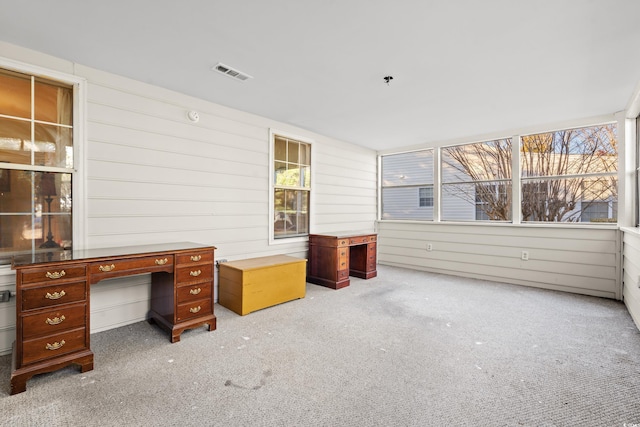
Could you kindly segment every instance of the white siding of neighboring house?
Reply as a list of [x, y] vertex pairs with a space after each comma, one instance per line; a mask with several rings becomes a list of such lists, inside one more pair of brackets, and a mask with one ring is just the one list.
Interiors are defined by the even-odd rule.
[[[377, 159], [374, 151], [205, 101], [0, 42], [0, 57], [86, 78], [88, 98], [86, 156], [86, 243], [88, 247], [104, 247], [179, 241], [190, 241], [217, 246], [216, 258], [239, 259], [277, 254], [307, 257], [307, 241], [269, 245], [269, 128], [314, 140], [312, 148], [313, 165], [311, 233], [363, 230], [373, 231], [376, 217], [376, 187]], [[143, 320], [149, 307], [150, 275], [140, 275], [100, 282], [91, 288], [91, 331], [96, 332]], [[15, 299], [0, 305], [0, 353], [8, 353], [15, 336]], [[6, 270], [0, 274], [0, 290], [15, 290], [15, 274]], [[199, 111], [200, 121], [195, 124], [188, 121], [185, 114], [191, 110]]]

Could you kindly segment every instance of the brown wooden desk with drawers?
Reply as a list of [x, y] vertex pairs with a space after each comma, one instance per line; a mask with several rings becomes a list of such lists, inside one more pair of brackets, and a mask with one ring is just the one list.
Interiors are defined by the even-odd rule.
[[207, 325], [210, 331], [216, 330], [216, 318], [214, 314], [213, 283], [215, 247], [188, 243], [164, 244], [71, 251], [46, 252], [15, 257], [11, 266], [16, 270], [16, 340], [14, 344], [11, 383], [11, 395], [26, 391], [26, 383], [33, 375], [52, 371], [77, 363], [83, 372], [93, 369], [93, 353], [90, 348], [90, 285], [105, 279], [151, 272], [151, 305], [148, 319], [171, 332], [171, 342], [177, 342], [184, 330]]
[[329, 235], [309, 234], [309, 248], [307, 281], [334, 289], [339, 289], [350, 285], [349, 275], [365, 279], [376, 277], [377, 273], [376, 267], [377, 261], [377, 234], [349, 234]]

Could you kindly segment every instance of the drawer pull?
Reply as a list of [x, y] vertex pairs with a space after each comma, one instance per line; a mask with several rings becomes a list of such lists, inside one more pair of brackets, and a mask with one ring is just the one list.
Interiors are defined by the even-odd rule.
[[197, 270], [195, 271], [191, 271], [190, 274], [191, 276], [196, 277], [197, 277], [202, 273], [201, 270]]
[[196, 262], [201, 260], [202, 256], [200, 255], [193, 255], [190, 257], [191, 261], [192, 261]]
[[61, 272], [52, 272], [54, 273], [48, 272], [46, 273], [46, 277], [50, 279], [58, 279], [66, 275], [66, 272], [63, 270], [59, 271]]
[[63, 315], [59, 317], [54, 317], [53, 319], [47, 318], [45, 322], [50, 325], [57, 325], [61, 323], [66, 319], [64, 315]]
[[194, 289], [190, 289], [190, 294], [193, 295], [197, 295], [202, 292], [201, 288], [192, 288]]
[[162, 259], [156, 259], [155, 262], [156, 265], [163, 265], [167, 264], [168, 260], [169, 259], [166, 258]]
[[99, 270], [102, 272], [109, 272], [115, 269], [115, 265], [113, 264], [109, 265], [101, 265], [99, 266]]
[[199, 307], [193, 307], [188, 310], [192, 313], [197, 313], [201, 310], [201, 306], [197, 306]]
[[54, 342], [53, 344], [47, 343], [45, 348], [48, 350], [57, 350], [61, 348], [61, 347], [65, 345], [65, 341], [63, 340], [59, 341], [61, 342]]
[[66, 292], [63, 290], [59, 292], [55, 292], [52, 294], [47, 292], [45, 296], [45, 298], [52, 300], [56, 300], [61, 298], [66, 295]]

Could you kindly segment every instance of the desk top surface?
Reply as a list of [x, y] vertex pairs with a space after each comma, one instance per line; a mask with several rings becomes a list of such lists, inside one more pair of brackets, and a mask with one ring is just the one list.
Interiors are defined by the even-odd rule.
[[12, 258], [12, 268], [31, 266], [40, 264], [53, 263], [72, 261], [88, 261], [106, 258], [132, 256], [164, 252], [189, 251], [189, 250], [216, 249], [214, 246], [188, 242], [175, 242], [171, 243], [167, 243], [144, 245], [72, 250], [55, 250], [39, 249], [31, 253], [17, 255]]
[[362, 232], [349, 232], [327, 233], [313, 233], [309, 236], [313, 236], [328, 237], [341, 239], [344, 238], [348, 238], [366, 236], [377, 236], [377, 232], [360, 231]]

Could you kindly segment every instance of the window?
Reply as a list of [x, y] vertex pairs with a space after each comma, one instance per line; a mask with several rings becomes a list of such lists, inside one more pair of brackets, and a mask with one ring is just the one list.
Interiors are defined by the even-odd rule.
[[430, 187], [422, 187], [418, 189], [419, 191], [419, 207], [433, 207], [433, 188], [432, 186]]
[[72, 177], [74, 172], [73, 145], [73, 86], [31, 75], [0, 69], [0, 264], [8, 264], [11, 256], [18, 253], [72, 247]]
[[441, 148], [441, 183], [442, 195], [441, 218], [445, 220], [477, 220], [508, 221], [512, 218], [511, 205], [511, 169], [512, 147], [511, 139], [501, 139], [490, 141]]
[[433, 150], [424, 150], [420, 151], [382, 156], [382, 219], [391, 219], [433, 220], [434, 195], [433, 190], [434, 177], [433, 164]]
[[[439, 211], [439, 220], [514, 222], [514, 199], [520, 201], [515, 218], [525, 222], [598, 223], [617, 223], [618, 187], [618, 175], [617, 126], [615, 122], [597, 125], [528, 135], [517, 138], [520, 142], [519, 146], [509, 138], [439, 148], [439, 173], [433, 178], [433, 150], [425, 150], [408, 153], [381, 155], [381, 195], [382, 200], [381, 219], [432, 219], [434, 212], [431, 208], [427, 217], [425, 208], [435, 206]], [[640, 120], [637, 121], [638, 141], [640, 141]], [[640, 187], [640, 166], [637, 166], [637, 178]], [[519, 188], [513, 188], [513, 183], [519, 181]], [[512, 171], [513, 163], [518, 170]], [[416, 207], [416, 190], [418, 202]]]
[[273, 166], [274, 170], [273, 185], [273, 239], [280, 239], [293, 237], [306, 236], [309, 232], [309, 214], [311, 183], [311, 144], [279, 135], [273, 135]]
[[602, 125], [523, 136], [520, 148], [520, 163], [522, 190], [522, 221], [549, 222], [617, 222], [617, 124]]

